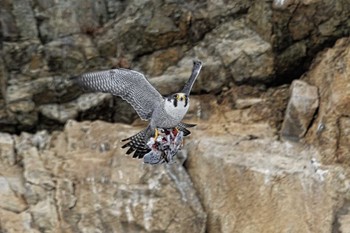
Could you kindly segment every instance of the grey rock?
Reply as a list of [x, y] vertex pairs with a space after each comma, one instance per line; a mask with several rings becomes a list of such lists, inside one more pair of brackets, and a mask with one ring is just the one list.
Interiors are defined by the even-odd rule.
[[[24, 212], [17, 214], [10, 211], [7, 211], [0, 208], [1, 229], [2, 230], [6, 229], [6, 232], [13, 233], [23, 232], [34, 233], [40, 233], [40, 231], [36, 229], [34, 229], [32, 224], [33, 224], [32, 218], [29, 212]], [[22, 222], [19, 225], [18, 222]]]
[[25, 200], [24, 197], [25, 190], [24, 185], [24, 181], [22, 175], [21, 170], [18, 165], [9, 166], [6, 161], [1, 161], [0, 164], [1, 173], [0, 178], [0, 197], [2, 201], [0, 203], [0, 210], [5, 210], [14, 213], [19, 213], [27, 209], [28, 205]]
[[54, 72], [60, 72], [63, 70], [68, 73], [72, 73], [70, 75], [82, 73], [87, 64], [87, 61], [92, 60], [99, 55], [92, 41], [87, 35], [78, 35], [67, 36], [51, 41], [50, 43], [46, 44], [44, 49], [46, 58], [48, 62], [49, 69]]
[[208, 42], [208, 50], [214, 52], [211, 54], [214, 54], [221, 59], [223, 65], [229, 69], [234, 80], [238, 82], [251, 80], [268, 81], [274, 74], [274, 57], [271, 45], [265, 41], [255, 32], [247, 28], [244, 20], [237, 20], [232, 22], [224, 23], [214, 30], [212, 34], [208, 34], [207, 40]]
[[0, 97], [1, 97], [0, 99], [4, 99], [6, 94], [7, 82], [8, 74], [6, 69], [4, 65], [4, 62], [2, 58], [0, 58]]
[[268, 82], [274, 75], [274, 57], [271, 46], [252, 30], [247, 29], [244, 20], [233, 20], [219, 26], [211, 32], [207, 34], [203, 40], [186, 53], [176, 66], [168, 68], [161, 76], [151, 78], [151, 82], [159, 89], [167, 93], [177, 91], [176, 87], [181, 87], [188, 77], [187, 73], [189, 63], [195, 58], [201, 59], [204, 63], [203, 69], [194, 87], [194, 92], [212, 92], [216, 93], [221, 91], [223, 87], [228, 85], [230, 81], [245, 82], [255, 80], [255, 81]]
[[44, 188], [50, 190], [56, 186], [51, 178], [49, 171], [45, 168], [45, 167], [41, 159], [40, 160], [38, 149], [35, 147], [31, 147], [22, 151], [20, 154], [21, 157], [23, 157], [24, 173], [24, 177], [29, 184], [39, 185]]
[[39, 1], [36, 10], [36, 17], [41, 18], [39, 27], [41, 38], [41, 40], [47, 42], [63, 37], [78, 33], [94, 33], [101, 26], [100, 23], [105, 23], [107, 20], [107, 13], [104, 1], [76, 1], [54, 2]]
[[37, 39], [38, 35], [37, 25], [32, 6], [30, 1], [15, 0], [11, 3], [13, 4], [13, 8], [12, 12], [14, 16], [16, 19], [17, 26], [20, 34], [21, 40], [33, 39]]
[[251, 6], [252, 2], [251, 0], [246, 1], [242, 0], [237, 1], [233, 2], [229, 1], [220, 1], [210, 0], [206, 2], [206, 11], [208, 15], [207, 17], [213, 21], [218, 18], [223, 18], [231, 16], [229, 15], [234, 15], [240, 12], [243, 12], [247, 10]]
[[8, 109], [12, 112], [21, 113], [27, 113], [32, 112], [35, 108], [35, 103], [33, 102], [29, 99], [30, 100], [26, 100], [15, 102], [14, 102], [8, 105]]
[[[48, 195], [45, 199], [40, 201], [34, 205], [31, 206], [30, 212], [32, 216], [33, 221], [36, 225], [41, 231], [48, 232], [56, 232], [60, 229], [58, 216], [57, 211], [55, 204], [54, 196], [52, 195]], [[46, 216], [50, 216], [49, 218]]]
[[58, 179], [57, 182], [57, 188], [58, 192], [56, 194], [57, 205], [62, 209], [67, 211], [75, 206], [77, 201], [77, 197], [75, 196], [75, 192], [74, 183], [69, 179], [63, 178], [65, 179]]
[[12, 71], [17, 71], [15, 72], [21, 71], [25, 72], [27, 66], [39, 56], [41, 52], [42, 46], [39, 40], [35, 39], [27, 40], [16, 42], [4, 42], [2, 51], [4, 63], [6, 68], [9, 72]]
[[0, 176], [0, 199], [1, 197], [0, 209], [2, 209], [17, 213], [19, 213], [23, 211], [28, 208], [28, 206], [24, 199], [20, 196], [17, 195], [23, 195], [23, 192], [19, 192], [17, 193], [12, 190], [11, 185], [8, 180], [13, 180], [10, 182], [15, 182], [15, 180], [22, 179], [18, 176], [13, 177], [9, 176]]
[[260, 98], [248, 98], [246, 99], [237, 99], [235, 103], [235, 107], [238, 109], [243, 109], [248, 108], [256, 104], [258, 104], [262, 102], [264, 100]]
[[[98, 47], [101, 53], [106, 51], [109, 55], [115, 54], [118, 57], [126, 54], [130, 58], [155, 51], [161, 49], [184, 43], [189, 39], [188, 36], [190, 23], [189, 10], [193, 3], [189, 3], [183, 2], [183, 8], [179, 8], [175, 5], [164, 3], [160, 1], [130, 1], [121, 15], [117, 15], [116, 22], [113, 26], [105, 28], [105, 32], [96, 38], [99, 40]], [[151, 11], [148, 9], [154, 9]]]
[[11, 166], [15, 165], [16, 161], [16, 156], [14, 146], [14, 141], [13, 137], [9, 134], [5, 133], [0, 133], [0, 160], [1, 160], [3, 164], [7, 164]]
[[27, 182], [25, 185], [25, 190], [24, 195], [26, 202], [30, 205], [35, 205], [39, 202], [47, 198], [47, 190], [42, 187], [37, 185], [33, 185]]
[[1, 9], [0, 12], [0, 18], [2, 35], [6, 41], [9, 41], [17, 39], [18, 36], [19, 38], [19, 34], [18, 29], [16, 24], [16, 20], [14, 16], [11, 12], [11, 5], [9, 4], [3, 4]]
[[[267, 1], [255, 1], [249, 9], [248, 16], [250, 28], [254, 29], [264, 40], [269, 42], [274, 49], [277, 55], [283, 53], [295, 44], [306, 44], [306, 53], [296, 53], [293, 55], [284, 57], [284, 62], [277, 63], [275, 70], [279, 73], [286, 74], [300, 67], [308, 56], [308, 54], [317, 52], [324, 45], [328, 42], [332, 41], [330, 35], [342, 35], [349, 33], [349, 27], [350, 22], [347, 16], [350, 12], [349, 6], [347, 2], [331, 1], [318, 0], [312, 1], [307, 0], [303, 1], [288, 0], [282, 1], [276, 0], [272, 3]], [[290, 67], [287, 69], [284, 67]]]
[[347, 215], [343, 215], [339, 220], [340, 224], [339, 230], [341, 230], [338, 232], [343, 233], [349, 233], [350, 225], [350, 216], [348, 213]]
[[110, 19], [113, 19], [122, 14], [125, 9], [126, 5], [126, 3], [125, 2], [120, 0], [116, 1], [113, 1], [109, 0], [106, 2], [108, 14]]
[[75, 100], [64, 104], [48, 104], [40, 106], [39, 110], [41, 114], [50, 119], [56, 120], [57, 121], [63, 123], [70, 119], [73, 119], [77, 117], [79, 112], [85, 111], [98, 105], [107, 100], [111, 100], [111, 95], [103, 93], [88, 93], [80, 96]]
[[303, 81], [299, 80], [294, 80], [290, 88], [290, 97], [286, 111], [284, 120], [282, 126], [281, 132], [281, 136], [285, 139], [297, 141], [303, 138], [308, 129], [316, 111], [319, 105], [319, 101], [318, 90], [316, 86], [312, 86]]

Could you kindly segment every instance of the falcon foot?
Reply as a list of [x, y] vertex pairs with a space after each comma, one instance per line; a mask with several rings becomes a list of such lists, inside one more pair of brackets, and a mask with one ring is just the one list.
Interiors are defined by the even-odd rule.
[[156, 129], [156, 133], [154, 138], [150, 138], [147, 144], [151, 151], [147, 153], [144, 157], [144, 163], [149, 164], [157, 164], [168, 163], [170, 164], [175, 162], [174, 157], [181, 148], [183, 144], [184, 133], [176, 128], [170, 129]]

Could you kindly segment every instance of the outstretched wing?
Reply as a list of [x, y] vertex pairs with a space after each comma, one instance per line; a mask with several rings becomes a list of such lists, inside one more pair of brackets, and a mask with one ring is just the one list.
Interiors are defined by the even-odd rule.
[[72, 80], [80, 86], [88, 90], [109, 93], [119, 96], [131, 104], [142, 120], [149, 120], [155, 107], [163, 98], [159, 92], [151, 85], [144, 75], [136, 71], [124, 69], [113, 69], [110, 70], [86, 73], [77, 77], [73, 77]]

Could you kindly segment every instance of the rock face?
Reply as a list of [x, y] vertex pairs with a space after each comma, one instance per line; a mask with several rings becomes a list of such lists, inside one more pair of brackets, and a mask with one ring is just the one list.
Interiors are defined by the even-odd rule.
[[[137, 129], [118, 124], [113, 125], [97, 121], [93, 123], [88, 122], [80, 123], [69, 121], [63, 132], [49, 135], [43, 131], [35, 135], [23, 134], [16, 138], [12, 148], [16, 150], [21, 162], [11, 166], [6, 165], [6, 160], [1, 160], [0, 193], [0, 216], [6, 216], [0, 218], [0, 230], [8, 232], [158, 232], [185, 232], [189, 230], [193, 232], [205, 232], [206, 216], [193, 188], [188, 175], [180, 163], [164, 166], [157, 166], [143, 165], [140, 161], [124, 156], [125, 151], [120, 148], [120, 140], [128, 136], [125, 132], [136, 133]], [[7, 134], [1, 137], [6, 138]]]
[[281, 131], [281, 136], [289, 140], [297, 141], [303, 138], [309, 126], [318, 107], [319, 103], [318, 92], [317, 87], [311, 86], [304, 82], [299, 80], [295, 80], [290, 87], [291, 91], [289, 103], [288, 103], [284, 120]]
[[[285, 82], [300, 75], [308, 67], [302, 67], [303, 62], [307, 65], [317, 51], [325, 45], [344, 35], [349, 35], [349, 7], [347, 2], [318, 0], [314, 1], [267, 1], [160, 1], [110, 1], [39, 1], [3, 1], [0, 17], [1, 27], [0, 70], [1, 95], [0, 102], [0, 126], [5, 132], [17, 133], [23, 130], [30, 131], [61, 128], [66, 120], [75, 118], [88, 120], [97, 119], [130, 123], [136, 118], [135, 112], [121, 103], [120, 99], [116, 98], [107, 100], [97, 95], [91, 95], [93, 104], [83, 107], [78, 104], [76, 99], [82, 94], [65, 79], [89, 70], [98, 70], [116, 67], [132, 68], [144, 72], [159, 89], [166, 94], [178, 90], [188, 77], [192, 59], [196, 57], [204, 61], [205, 66], [194, 90], [198, 93], [220, 93], [223, 87], [230, 87], [234, 83], [258, 83]], [[120, 117], [120, 112], [129, 113], [127, 118]]]
[[[0, 0], [0, 232], [258, 232], [321, 232], [344, 233], [349, 232], [350, 98], [349, 88], [350, 39], [341, 37], [349, 35], [350, 5], [348, 1], [323, 0], [221, 1], [104, 0], [46, 1]], [[120, 140], [137, 132], [140, 122], [134, 110], [124, 101], [105, 93], [84, 93], [70, 82], [68, 78], [84, 72], [119, 67], [142, 71], [163, 95], [180, 90], [190, 74], [194, 57], [202, 60], [204, 64], [201, 74], [193, 88], [190, 108], [184, 122], [197, 123], [177, 164], [166, 166], [148, 166], [123, 155], [125, 151], [120, 149]], [[134, 126], [119, 124], [114, 122], [123, 122]]]
[[[343, 198], [335, 198], [343, 195], [349, 191], [346, 184], [349, 180], [345, 178], [346, 172], [338, 167], [321, 167], [311, 162], [312, 156], [319, 158], [318, 152], [312, 148], [286, 142], [279, 142], [262, 135], [253, 137], [248, 135], [269, 129], [256, 125], [251, 125], [243, 130], [246, 135], [236, 132], [233, 136], [226, 133], [214, 133], [206, 132], [209, 137], [201, 137], [202, 132], [194, 132], [194, 139], [189, 146], [189, 157], [186, 166], [208, 215], [207, 232], [332, 232], [335, 210], [343, 202]], [[322, 223], [318, 219], [323, 219]]]
[[326, 51], [318, 56], [312, 68], [304, 77], [309, 83], [318, 87], [320, 95], [320, 107], [316, 118], [308, 135], [308, 139], [319, 147], [322, 152], [323, 157], [323, 161], [327, 163], [338, 162], [350, 164], [349, 155], [349, 141], [350, 143], [349, 130], [350, 101], [349, 80], [349, 69], [347, 68], [350, 61], [350, 39], [340, 39], [333, 48]]

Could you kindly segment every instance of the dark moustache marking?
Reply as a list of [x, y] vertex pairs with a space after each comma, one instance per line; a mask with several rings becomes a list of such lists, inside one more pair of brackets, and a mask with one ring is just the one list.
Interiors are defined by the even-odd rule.
[[184, 107], [186, 107], [188, 103], [188, 97], [189, 96], [185, 95], [185, 103]]
[[174, 98], [174, 102], [173, 103], [176, 108], [178, 103], [178, 102], [177, 98]]

